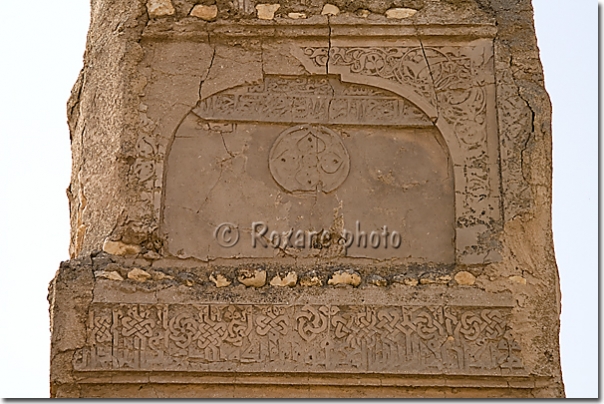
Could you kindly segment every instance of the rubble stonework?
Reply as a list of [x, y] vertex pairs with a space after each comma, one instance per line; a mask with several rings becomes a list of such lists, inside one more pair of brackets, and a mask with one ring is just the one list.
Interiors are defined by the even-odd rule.
[[71, 214], [70, 261], [62, 263], [49, 289], [52, 341], [50, 386], [52, 397], [564, 397], [559, 355], [560, 294], [551, 233], [551, 107], [544, 85], [529, 0], [444, 0], [256, 3], [252, 0], [204, 2], [189, 0], [94, 1], [85, 62], [68, 104], [73, 160], [72, 179], [68, 192]]

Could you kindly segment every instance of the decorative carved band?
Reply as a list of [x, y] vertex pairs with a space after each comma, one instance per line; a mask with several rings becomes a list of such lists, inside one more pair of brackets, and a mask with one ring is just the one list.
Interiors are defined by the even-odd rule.
[[321, 372], [417, 374], [423, 373], [497, 375], [523, 373], [519, 345], [513, 340], [507, 323], [511, 308], [507, 307], [418, 306], [402, 305], [281, 305], [259, 304], [113, 304], [97, 303], [90, 309], [87, 346], [77, 351], [74, 361], [75, 369], [81, 371], [124, 371], [131, 370], [154, 371], [198, 371], [219, 372], [236, 370], [242, 372]]
[[410, 102], [392, 93], [361, 85], [344, 84], [333, 78], [324, 77], [288, 77], [266, 76], [263, 83], [257, 86], [246, 86], [222, 92], [202, 100], [193, 112], [204, 119], [215, 120], [262, 122], [351, 124], [370, 125], [423, 126], [434, 126], [425, 114]]

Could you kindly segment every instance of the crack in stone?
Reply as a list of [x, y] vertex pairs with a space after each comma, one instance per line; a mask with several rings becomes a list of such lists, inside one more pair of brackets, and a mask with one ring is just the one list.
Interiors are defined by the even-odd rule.
[[221, 132], [220, 131], [220, 135], [222, 142], [224, 148], [227, 153], [232, 158], [228, 159], [224, 159], [220, 162], [223, 163], [232, 159], [236, 157], [236, 155], [231, 152], [228, 148], [225, 141], [224, 136], [225, 135]]
[[326, 70], [326, 75], [329, 75], [329, 71], [330, 57], [332, 46], [331, 38], [332, 34], [332, 29], [329, 15], [327, 15], [328, 35], [328, 42], [327, 57], [325, 66]]
[[203, 85], [207, 79], [212, 68], [215, 59], [216, 53], [216, 47], [212, 45], [212, 54], [209, 66], [208, 67], [206, 73], [204, 77], [201, 77], [199, 88], [198, 97], [199, 98], [198, 103], [202, 101], [202, 91]]
[[433, 90], [435, 98], [435, 107], [437, 115], [437, 117], [440, 117], [439, 99], [437, 91], [436, 85], [431, 67], [427, 56], [423, 42], [420, 37], [419, 33], [417, 33], [417, 37], [419, 41], [422, 52], [432, 81]]

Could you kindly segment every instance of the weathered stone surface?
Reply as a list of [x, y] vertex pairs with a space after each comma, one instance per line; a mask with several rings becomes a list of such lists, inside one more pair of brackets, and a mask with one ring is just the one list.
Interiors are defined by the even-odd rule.
[[128, 272], [128, 279], [130, 279], [139, 282], [144, 282], [152, 278], [152, 275], [145, 271], [139, 268], [135, 268]]
[[216, 18], [218, 13], [218, 9], [216, 5], [210, 5], [208, 6], [199, 4], [195, 5], [191, 11], [190, 15], [196, 17], [200, 18], [206, 21], [211, 21]]
[[102, 247], [104, 252], [105, 250], [108, 254], [124, 256], [125, 255], [134, 255], [138, 254], [141, 250], [140, 246], [136, 245], [131, 245], [127, 244], [117, 241], [105, 240]]
[[284, 286], [293, 287], [295, 286], [298, 280], [297, 274], [294, 272], [289, 272], [288, 274], [283, 277], [277, 274], [276, 276], [271, 279], [270, 284], [271, 286], [284, 287]]
[[411, 17], [417, 13], [417, 10], [412, 9], [408, 8], [393, 8], [388, 10], [387, 10], [385, 14], [387, 18], [396, 19], [402, 19]]
[[467, 271], [461, 271], [456, 274], [454, 278], [456, 282], [460, 285], [463, 285], [470, 286], [474, 284], [476, 279], [474, 275]]
[[538, 56], [529, 0], [506, 2], [495, 0], [317, 2], [257, 4], [248, 0], [233, 2], [95, 0], [84, 68], [72, 92], [68, 108], [74, 168], [68, 193], [71, 210], [71, 261], [63, 263], [50, 287], [52, 341], [51, 396], [57, 397], [563, 397], [558, 342], [560, 299], [551, 233], [551, 113]]
[[256, 4], [257, 15], [259, 19], [266, 20], [272, 20], [274, 17], [275, 12], [280, 8], [280, 4], [258, 4], [257, 6]]
[[147, 0], [147, 9], [150, 17], [153, 18], [164, 16], [173, 15], [175, 12], [175, 10], [171, 0]]
[[300, 285], [306, 287], [321, 286], [323, 285], [323, 281], [321, 279], [315, 271], [311, 271], [311, 272], [304, 274], [300, 279]]
[[250, 269], [240, 269], [238, 276], [238, 281], [246, 286], [259, 288], [265, 285], [267, 276], [266, 271], [262, 270]]
[[336, 6], [332, 4], [325, 4], [322, 10], [321, 14], [324, 15], [330, 15], [335, 16], [339, 14], [340, 13], [340, 9]]
[[355, 287], [359, 286], [361, 282], [361, 278], [360, 274], [355, 271], [351, 270], [346, 270], [344, 271], [338, 271], [333, 274], [328, 280], [328, 284], [336, 286], [339, 285], [350, 285]]
[[373, 285], [383, 287], [388, 285], [388, 281], [384, 278], [378, 275], [371, 275], [367, 280], [368, 283]]
[[225, 287], [231, 285], [232, 282], [222, 274], [211, 274], [209, 277], [210, 281], [214, 283], [216, 287]]
[[524, 277], [515, 275], [516, 276], [510, 276], [509, 279], [514, 282], [518, 283], [522, 285], [526, 285], [527, 281]]
[[307, 18], [307, 15], [304, 13], [288, 13], [288, 17], [292, 19], [303, 19]]
[[170, 280], [174, 279], [174, 277], [165, 273], [161, 271], [150, 270], [148, 272], [151, 276], [153, 280], [159, 281], [164, 280]]
[[111, 280], [120, 281], [124, 280], [124, 278], [116, 271], [96, 271], [94, 274], [96, 279], [97, 278], [103, 278]]

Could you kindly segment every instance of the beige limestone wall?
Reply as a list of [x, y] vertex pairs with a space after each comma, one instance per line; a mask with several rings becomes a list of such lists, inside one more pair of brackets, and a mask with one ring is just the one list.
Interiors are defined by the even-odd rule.
[[[68, 105], [73, 155], [72, 182], [68, 191], [72, 222], [71, 261], [62, 264], [50, 288], [52, 341], [51, 394], [56, 397], [179, 396], [185, 389], [190, 396], [355, 397], [563, 397], [558, 345], [560, 296], [551, 232], [551, 113], [535, 38], [530, 1], [478, 0], [357, 2], [257, 4], [251, 1], [202, 3], [184, 0], [114, 1], [94, 1], [84, 66]], [[226, 249], [215, 244], [212, 229], [223, 221], [237, 221], [245, 238], [248, 222], [291, 220], [283, 229], [326, 230], [337, 236], [368, 211], [362, 223], [373, 218], [401, 232], [407, 249], [348, 251], [330, 246]], [[306, 188], [295, 181], [297, 175], [271, 167], [271, 147], [282, 138], [287, 150], [306, 136], [347, 160], [350, 167], [333, 163]], [[382, 133], [393, 137], [392, 143], [358, 140]], [[362, 185], [363, 195], [353, 210], [348, 207]], [[390, 207], [391, 212], [371, 214], [373, 207]], [[373, 161], [401, 169], [391, 174]], [[307, 197], [312, 206], [290, 207]], [[414, 146], [414, 137], [422, 136], [423, 147]], [[347, 110], [334, 109], [346, 99]], [[298, 151], [287, 158], [308, 156]], [[248, 103], [229, 104], [234, 98]]]

